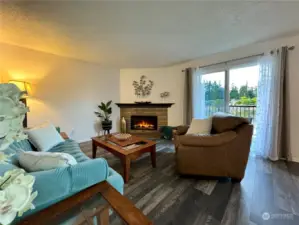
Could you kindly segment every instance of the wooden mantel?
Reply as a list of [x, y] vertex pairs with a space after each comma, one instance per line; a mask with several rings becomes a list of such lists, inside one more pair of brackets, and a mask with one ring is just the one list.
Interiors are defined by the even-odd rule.
[[114, 103], [121, 108], [167, 108], [171, 107], [174, 103]]

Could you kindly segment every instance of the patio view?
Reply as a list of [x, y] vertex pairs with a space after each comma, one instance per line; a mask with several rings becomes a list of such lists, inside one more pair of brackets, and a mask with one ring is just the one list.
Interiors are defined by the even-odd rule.
[[251, 66], [227, 70], [227, 72], [223, 71], [214, 73], [211, 73], [203, 75], [203, 80], [205, 88], [205, 111], [206, 116], [211, 116], [214, 112], [224, 111], [229, 112], [234, 115], [248, 118], [254, 123], [255, 114], [256, 112], [257, 90], [259, 69], [258, 64], [254, 66]]

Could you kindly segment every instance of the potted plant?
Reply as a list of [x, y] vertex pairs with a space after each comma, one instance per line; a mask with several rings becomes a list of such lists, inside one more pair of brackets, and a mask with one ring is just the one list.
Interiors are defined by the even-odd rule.
[[103, 130], [107, 130], [108, 131], [112, 129], [112, 121], [110, 119], [111, 113], [112, 115], [112, 110], [111, 105], [112, 101], [108, 101], [106, 104], [102, 102], [101, 102], [100, 106], [99, 104], [98, 106], [101, 111], [102, 112], [95, 112], [95, 113], [98, 117], [102, 118], [102, 122], [101, 122]]

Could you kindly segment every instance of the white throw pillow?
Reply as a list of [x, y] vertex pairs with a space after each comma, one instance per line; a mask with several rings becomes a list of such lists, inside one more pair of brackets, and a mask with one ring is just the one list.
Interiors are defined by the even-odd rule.
[[31, 172], [46, 170], [55, 169], [55, 168], [64, 167], [77, 164], [77, 162], [73, 156], [69, 154], [65, 153], [61, 153], [41, 152], [36, 152], [30, 151], [26, 152], [22, 150], [19, 154], [18, 158], [20, 166], [26, 170], [26, 171]]
[[210, 134], [212, 126], [212, 118], [207, 118], [209, 119], [192, 119], [192, 121], [188, 130], [186, 134]]
[[48, 151], [55, 146], [65, 141], [57, 131], [53, 124], [49, 124], [51, 123], [47, 123], [40, 126], [35, 127], [25, 130], [26, 135], [27, 134], [30, 141], [37, 149], [39, 151]]

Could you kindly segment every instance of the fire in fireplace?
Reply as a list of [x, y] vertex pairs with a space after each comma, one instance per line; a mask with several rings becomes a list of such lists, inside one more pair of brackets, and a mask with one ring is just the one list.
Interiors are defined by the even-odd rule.
[[157, 130], [157, 116], [131, 116], [131, 130]]

